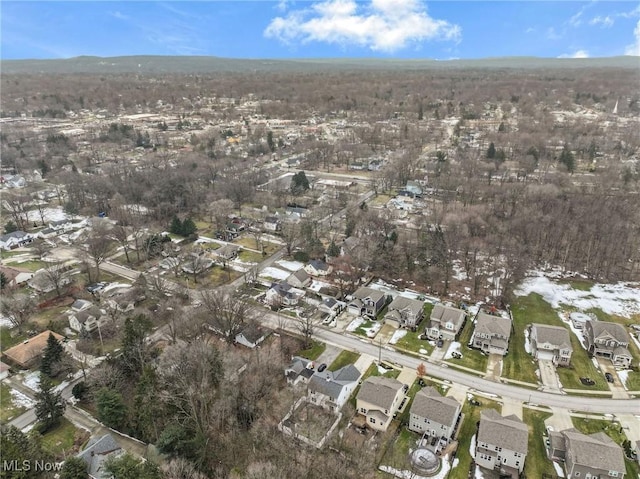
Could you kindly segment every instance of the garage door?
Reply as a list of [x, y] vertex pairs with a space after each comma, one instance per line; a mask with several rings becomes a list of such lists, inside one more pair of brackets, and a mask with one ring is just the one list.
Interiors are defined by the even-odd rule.
[[541, 360], [547, 360], [552, 361], [554, 356], [554, 353], [551, 351], [538, 351], [538, 359]]

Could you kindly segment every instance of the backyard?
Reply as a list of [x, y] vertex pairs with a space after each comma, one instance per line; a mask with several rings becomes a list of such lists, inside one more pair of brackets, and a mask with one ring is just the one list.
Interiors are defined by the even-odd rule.
[[323, 438], [337, 418], [336, 416], [322, 408], [303, 400], [300, 405], [297, 407], [292, 416], [283, 422], [284, 425], [291, 429], [292, 432], [303, 436], [316, 443], [317, 443]]
[[545, 474], [555, 474], [555, 470], [553, 465], [547, 457], [545, 443], [545, 427], [544, 420], [551, 416], [552, 414], [525, 408], [523, 410], [523, 420], [529, 427], [528, 448], [528, 452], [525, 464], [525, 477], [532, 477], [541, 478]]
[[15, 398], [11, 392], [11, 388], [3, 382], [0, 386], [0, 424], [5, 424], [23, 413], [29, 408], [25, 407], [33, 402], [23, 395], [18, 393]]

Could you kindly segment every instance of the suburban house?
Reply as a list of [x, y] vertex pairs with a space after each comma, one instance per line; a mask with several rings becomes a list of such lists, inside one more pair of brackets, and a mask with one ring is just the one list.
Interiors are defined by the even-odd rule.
[[628, 333], [622, 325], [616, 323], [599, 321], [587, 321], [583, 332], [586, 343], [586, 349], [591, 356], [597, 356], [610, 359], [614, 366], [622, 368], [629, 368], [631, 365], [632, 357], [628, 349], [630, 339]]
[[598, 320], [595, 318], [593, 318], [589, 315], [584, 313], [578, 312], [572, 312], [569, 316], [570, 319], [574, 328], [578, 330], [583, 330], [585, 325], [587, 321], [594, 320]]
[[509, 475], [514, 479], [519, 478], [523, 471], [528, 449], [528, 427], [515, 415], [503, 417], [495, 409], [487, 409], [482, 411], [476, 441], [475, 460], [478, 465], [490, 470], [495, 470], [504, 475]]
[[551, 431], [549, 435], [550, 442], [549, 453], [551, 459], [564, 461], [566, 477], [571, 478], [589, 478], [593, 479], [614, 477], [620, 479], [624, 479], [626, 472], [623, 449], [602, 431], [589, 435], [582, 434], [574, 428], [558, 432]]
[[243, 331], [236, 335], [235, 340], [236, 344], [240, 344], [252, 349], [256, 348], [257, 346], [265, 340], [269, 333], [269, 332], [262, 328], [256, 323], [251, 323], [243, 329]]
[[414, 195], [415, 196], [419, 196], [423, 194], [423, 190], [421, 185], [417, 181], [409, 180], [406, 184], [404, 190]]
[[[51, 278], [49, 274], [44, 270], [38, 270], [27, 283], [29, 287], [40, 293], [47, 293], [55, 290], [56, 286], [54, 282]], [[72, 282], [72, 278], [68, 276], [62, 276], [59, 280], [59, 286], [61, 287], [66, 285]]]
[[111, 434], [106, 434], [98, 438], [92, 438], [88, 443], [86, 448], [76, 456], [84, 461], [87, 467], [87, 473], [90, 479], [109, 479], [113, 476], [105, 470], [105, 463], [108, 458], [112, 457], [116, 457], [124, 453]]
[[445, 340], [455, 341], [455, 340], [463, 326], [466, 318], [466, 311], [448, 306], [441, 303], [437, 303], [432, 310], [429, 323], [425, 330], [427, 337], [432, 340], [444, 339]]
[[22, 231], [14, 231], [0, 236], [0, 249], [8, 250], [19, 247], [23, 246], [32, 242], [35, 236], [29, 233]]
[[213, 251], [213, 253], [219, 261], [224, 263], [230, 261], [234, 259], [238, 256], [239, 248], [237, 245], [227, 244]]
[[461, 411], [461, 405], [453, 398], [441, 396], [439, 392], [432, 387], [426, 387], [416, 393], [410, 410], [409, 425], [409, 429], [415, 432], [431, 437], [444, 439], [447, 443], [453, 438]]
[[70, 328], [80, 333], [83, 329], [87, 332], [91, 332], [98, 328], [98, 327], [106, 318], [106, 313], [95, 306], [90, 304], [89, 308], [85, 308], [78, 311], [72, 309], [69, 315], [69, 324]]
[[265, 293], [265, 303], [270, 306], [278, 307], [283, 306], [295, 306], [304, 295], [304, 291], [293, 287], [289, 283], [283, 282], [272, 284], [271, 288]]
[[332, 297], [326, 297], [321, 303], [318, 307], [319, 311], [326, 313], [333, 317], [337, 316], [341, 312], [343, 311], [347, 304]]
[[341, 246], [341, 255], [343, 256], [348, 255], [352, 255], [361, 245], [361, 240], [356, 237], [351, 236], [346, 238], [343, 242]]
[[369, 316], [370, 318], [375, 319], [380, 311], [383, 309], [386, 303], [386, 296], [384, 292], [367, 287], [361, 287], [352, 294], [353, 299], [348, 305], [348, 312], [355, 315]]
[[58, 341], [62, 341], [64, 337], [52, 331], [47, 330], [23, 342], [4, 351], [4, 357], [11, 362], [24, 369], [26, 369], [34, 365], [39, 359], [47, 345], [49, 334], [52, 334]]
[[313, 361], [301, 357], [293, 356], [291, 363], [284, 371], [287, 383], [294, 386], [301, 382], [308, 383], [314, 372], [315, 374]]
[[33, 277], [34, 273], [26, 269], [21, 268], [17, 267], [12, 267], [0, 265], [0, 271], [4, 274], [7, 281], [7, 286], [11, 288], [20, 286], [26, 283]]
[[310, 284], [312, 280], [308, 273], [307, 273], [303, 267], [293, 273], [287, 277], [286, 282], [290, 285], [295, 288], [304, 288]]
[[397, 296], [388, 306], [387, 312], [384, 317], [384, 322], [395, 326], [415, 330], [422, 319], [424, 314], [424, 303], [418, 300]]
[[379, 376], [373, 376], [366, 379], [362, 384], [356, 399], [356, 404], [357, 414], [365, 416], [366, 425], [375, 430], [382, 431], [386, 431], [401, 403], [405, 396], [403, 384], [396, 379]]
[[309, 401], [326, 409], [337, 412], [347, 401], [357, 386], [361, 374], [355, 366], [351, 364], [335, 371], [327, 371], [317, 372], [311, 376], [308, 385], [308, 397]]
[[189, 260], [183, 263], [181, 267], [182, 271], [188, 274], [198, 274], [212, 267], [214, 263], [211, 259], [205, 257], [199, 256], [194, 256]]
[[281, 222], [278, 217], [274, 216], [269, 216], [264, 219], [263, 224], [264, 229], [268, 231], [276, 232], [281, 230], [282, 228]]
[[311, 260], [304, 268], [307, 273], [312, 276], [325, 276], [331, 273], [332, 267], [323, 261], [321, 260]]
[[535, 323], [531, 325], [530, 336], [531, 352], [536, 359], [541, 360], [551, 360], [555, 366], [569, 366], [573, 349], [572, 348], [569, 332], [565, 327], [545, 325]]
[[9, 376], [10, 372], [10, 366], [2, 362], [0, 362], [0, 380], [2, 380]]
[[471, 340], [472, 347], [479, 349], [486, 354], [497, 354], [506, 355], [508, 351], [508, 342], [510, 337], [512, 324], [510, 319], [499, 316], [490, 315], [480, 310], [477, 316], [474, 331]]

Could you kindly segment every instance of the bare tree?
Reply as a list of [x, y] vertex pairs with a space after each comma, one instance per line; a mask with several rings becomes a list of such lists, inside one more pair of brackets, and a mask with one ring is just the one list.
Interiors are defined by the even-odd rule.
[[303, 337], [303, 343], [305, 349], [311, 347], [313, 340], [312, 340], [315, 329], [315, 321], [312, 312], [307, 310], [298, 317], [296, 324], [297, 329]]
[[62, 294], [62, 286], [68, 283], [68, 279], [66, 273], [66, 268], [62, 263], [58, 262], [59, 263], [51, 263], [47, 265], [44, 269], [44, 275], [50, 282], [54, 286], [56, 293], [56, 297], [60, 297]]
[[110, 237], [119, 243], [123, 249], [126, 259], [127, 263], [131, 263], [129, 255], [130, 246], [129, 245], [127, 228], [122, 225], [116, 225], [111, 231]]
[[234, 342], [237, 335], [242, 332], [249, 322], [253, 320], [253, 309], [250, 304], [242, 299], [225, 292], [208, 290], [202, 293], [202, 302], [207, 314], [206, 323], [213, 329], [223, 335], [226, 341], [230, 343]]
[[36, 304], [33, 298], [28, 295], [19, 293], [15, 293], [11, 294], [3, 294], [0, 300], [0, 311], [3, 316], [7, 317], [12, 324], [21, 332], [23, 327], [27, 322], [31, 316], [36, 310]]
[[85, 251], [89, 258], [92, 260], [96, 270], [96, 281], [99, 280], [100, 274], [100, 266], [106, 259], [107, 255], [111, 248], [111, 242], [108, 227], [105, 222], [99, 222], [94, 225], [85, 240]]
[[291, 255], [294, 246], [300, 235], [299, 228], [297, 224], [293, 222], [288, 222], [282, 225], [281, 236], [285, 244], [288, 256], [292, 256]]

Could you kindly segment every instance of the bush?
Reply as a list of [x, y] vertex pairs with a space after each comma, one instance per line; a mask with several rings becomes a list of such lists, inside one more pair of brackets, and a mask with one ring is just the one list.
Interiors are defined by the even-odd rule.
[[297, 261], [299, 261], [305, 263], [309, 261], [309, 254], [303, 251], [298, 251], [293, 254], [293, 258]]

